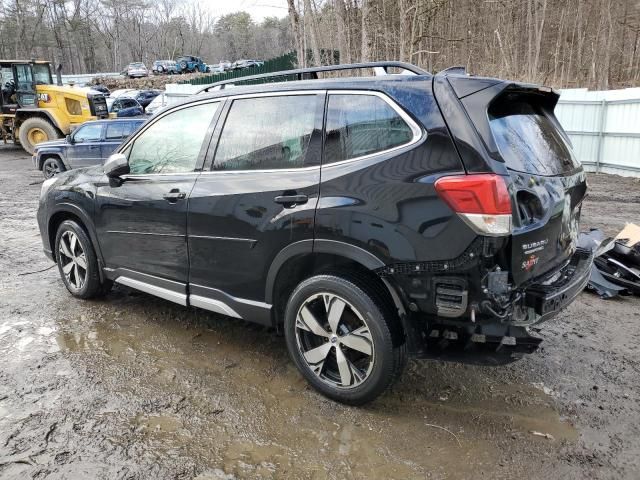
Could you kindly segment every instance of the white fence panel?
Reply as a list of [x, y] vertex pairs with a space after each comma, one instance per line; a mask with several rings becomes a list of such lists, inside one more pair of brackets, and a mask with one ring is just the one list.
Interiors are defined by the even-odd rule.
[[563, 90], [556, 111], [559, 120], [571, 138], [576, 154], [587, 170], [606, 173], [640, 177], [640, 88], [594, 92], [584, 90]]

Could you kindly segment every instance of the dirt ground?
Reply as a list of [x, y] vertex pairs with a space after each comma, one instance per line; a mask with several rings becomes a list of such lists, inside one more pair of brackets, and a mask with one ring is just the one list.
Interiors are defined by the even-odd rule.
[[112, 90], [127, 88], [140, 89], [147, 89], [151, 88], [160, 89], [164, 89], [167, 83], [177, 83], [201, 77], [211, 77], [211, 73], [206, 74], [200, 73], [186, 73], [178, 75], [150, 75], [146, 77], [140, 78], [114, 77], [97, 77], [93, 80], [93, 84], [101, 84]]
[[[543, 349], [507, 367], [482, 367], [432, 361], [413, 361], [395, 388], [365, 408], [352, 408], [331, 402], [310, 389], [288, 359], [283, 338], [264, 328], [171, 303], [119, 286], [103, 301], [83, 301], [72, 298], [43, 254], [35, 218], [41, 175], [32, 169], [30, 158], [16, 147], [0, 147], [0, 468], [1, 479], [191, 479], [276, 478], [309, 479], [375, 478], [422, 479], [639, 479], [640, 471], [640, 298], [622, 298], [606, 301], [586, 292], [560, 317], [542, 326]], [[615, 234], [628, 221], [640, 222], [640, 182], [628, 178], [590, 175], [590, 194], [583, 212], [583, 228], [598, 227]]]

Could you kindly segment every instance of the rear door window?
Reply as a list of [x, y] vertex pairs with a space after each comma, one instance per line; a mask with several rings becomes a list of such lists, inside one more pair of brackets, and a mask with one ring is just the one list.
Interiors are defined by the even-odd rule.
[[291, 95], [238, 99], [234, 100], [224, 125], [214, 159], [213, 170], [242, 170], [298, 168], [304, 166], [306, 155], [314, 129], [316, 112], [320, 96], [314, 95]]
[[502, 102], [491, 107], [489, 111], [490, 126], [500, 154], [508, 168], [517, 171], [548, 176], [559, 175], [570, 172], [580, 166], [558, 124], [552, 117], [539, 106], [523, 101], [512, 101]]
[[364, 94], [330, 94], [328, 104], [326, 124], [325, 154], [324, 164], [351, 159], [382, 152], [410, 143], [414, 137], [414, 131], [397, 110], [379, 96]]
[[106, 126], [106, 132], [105, 137], [106, 141], [118, 141], [122, 140], [125, 136], [125, 127], [129, 124], [126, 122], [109, 122]]

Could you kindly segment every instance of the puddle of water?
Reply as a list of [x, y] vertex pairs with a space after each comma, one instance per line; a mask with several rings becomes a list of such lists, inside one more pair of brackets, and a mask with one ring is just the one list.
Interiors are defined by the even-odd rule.
[[183, 427], [181, 420], [175, 417], [163, 415], [152, 415], [148, 416], [139, 416], [133, 419], [132, 423], [146, 432], [153, 433], [171, 433], [176, 432]]
[[93, 363], [105, 361], [105, 368], [99, 370], [105, 384], [135, 408], [141, 399], [183, 397], [179, 409], [172, 402], [161, 402], [158, 413], [133, 413], [130, 422], [140, 433], [154, 438], [154, 452], [179, 450], [194, 458], [206, 459], [207, 467], [224, 469], [240, 478], [286, 476], [325, 479], [327, 468], [340, 478], [356, 474], [364, 478], [424, 478], [428, 473], [435, 478], [472, 478], [480, 475], [491, 476], [504, 452], [493, 437], [503, 435], [513, 445], [512, 431], [529, 440], [532, 430], [553, 435], [555, 441], [577, 439], [577, 431], [558, 416], [547, 393], [531, 385], [496, 384], [494, 376], [490, 387], [474, 369], [452, 371], [439, 365], [435, 373], [409, 372], [395, 392], [364, 408], [350, 408], [331, 402], [312, 392], [288, 359], [282, 339], [262, 330], [224, 320], [209, 326], [187, 327], [177, 319], [163, 320], [134, 310], [127, 318], [102, 316], [100, 321], [81, 321], [73, 326], [61, 323], [55, 338], [61, 349], [75, 353], [77, 362], [90, 352]]

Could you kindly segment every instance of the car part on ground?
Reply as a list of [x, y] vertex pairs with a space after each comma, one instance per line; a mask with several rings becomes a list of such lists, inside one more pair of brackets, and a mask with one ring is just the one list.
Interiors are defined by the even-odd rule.
[[594, 253], [594, 262], [589, 283], [588, 289], [594, 291], [603, 298], [612, 298], [618, 295], [627, 295], [631, 294], [640, 295], [640, 227], [634, 224], [629, 224], [614, 238], [606, 238], [603, 232], [595, 229], [580, 236], [580, 244], [586, 248], [590, 248]]
[[[559, 96], [549, 88], [488, 78], [471, 77], [456, 69], [432, 75], [413, 65], [397, 62], [320, 67], [246, 77], [265, 84], [223, 89], [237, 79], [206, 86], [203, 93], [160, 112], [116, 151], [103, 167], [70, 171], [43, 185], [38, 218], [46, 255], [54, 258], [53, 232], [69, 213], [84, 224], [98, 254], [101, 277], [175, 302], [283, 329], [291, 355], [302, 374], [319, 392], [352, 405], [370, 401], [388, 387], [401, 371], [407, 356], [445, 358], [441, 352], [456, 351], [468, 359], [483, 354], [500, 364], [536, 350], [541, 340], [531, 328], [558, 315], [587, 286], [593, 261], [592, 249], [577, 245], [581, 207], [586, 194], [586, 176], [553, 112]], [[374, 69], [375, 78], [318, 79], [322, 72]], [[281, 76], [302, 81], [274, 83]]]

